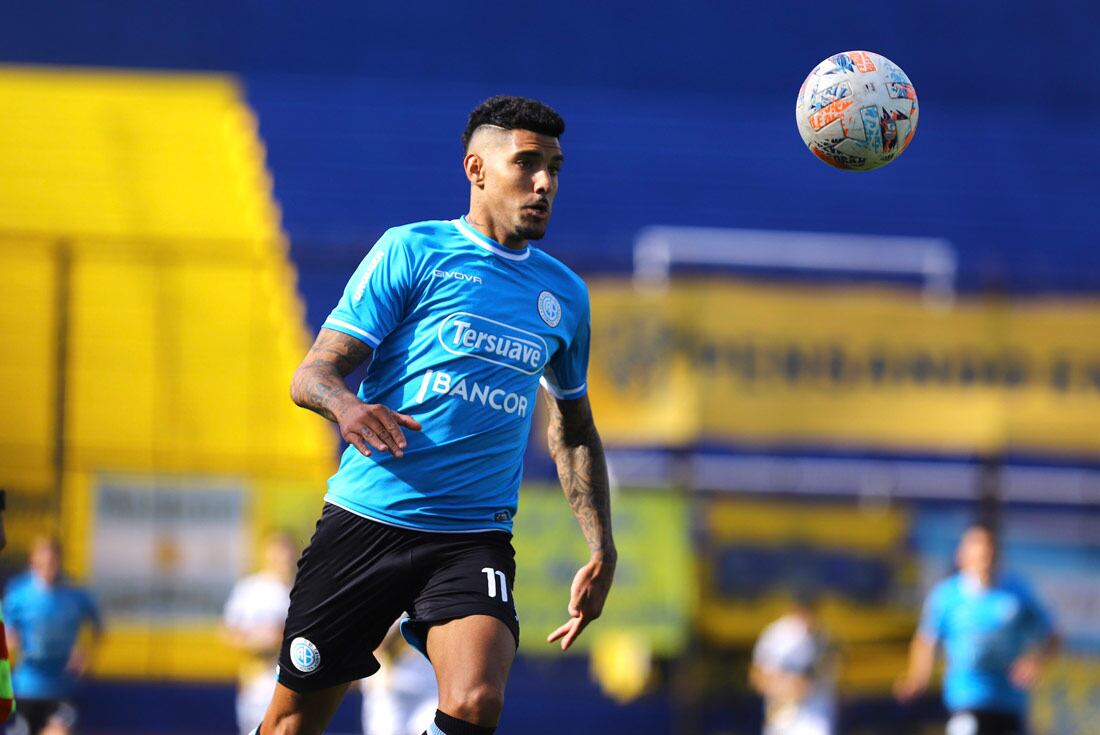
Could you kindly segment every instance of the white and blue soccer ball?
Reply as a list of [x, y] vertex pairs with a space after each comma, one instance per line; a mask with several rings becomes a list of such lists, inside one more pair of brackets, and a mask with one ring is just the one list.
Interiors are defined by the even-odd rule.
[[902, 69], [881, 54], [865, 51], [847, 51], [829, 57], [813, 68], [802, 85], [796, 103], [796, 121], [803, 141], [818, 158], [835, 167], [847, 170], [865, 171], [881, 167], [899, 157], [912, 140], [918, 122], [918, 103], [914, 86]]

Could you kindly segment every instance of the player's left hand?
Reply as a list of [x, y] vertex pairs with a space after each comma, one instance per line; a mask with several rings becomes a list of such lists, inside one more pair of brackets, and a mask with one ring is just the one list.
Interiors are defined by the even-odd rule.
[[600, 556], [595, 556], [577, 572], [572, 583], [568, 611], [571, 619], [548, 636], [547, 642], [551, 643], [560, 640], [562, 651], [567, 650], [588, 624], [600, 616], [612, 583], [616, 562]]
[[78, 677], [82, 677], [88, 668], [88, 659], [84, 652], [78, 647], [73, 649], [65, 668], [67, 671]]
[[1040, 657], [1032, 653], [1027, 653], [1016, 659], [1010, 670], [1010, 679], [1017, 688], [1024, 690], [1031, 689], [1037, 681], [1042, 669], [1042, 662]]

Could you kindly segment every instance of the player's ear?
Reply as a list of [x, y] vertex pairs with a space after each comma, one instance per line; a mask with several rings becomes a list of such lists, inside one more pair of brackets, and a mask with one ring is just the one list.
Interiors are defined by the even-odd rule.
[[479, 154], [472, 152], [468, 152], [464, 159], [464, 168], [468, 179], [472, 185], [482, 188], [484, 184], [484, 163]]

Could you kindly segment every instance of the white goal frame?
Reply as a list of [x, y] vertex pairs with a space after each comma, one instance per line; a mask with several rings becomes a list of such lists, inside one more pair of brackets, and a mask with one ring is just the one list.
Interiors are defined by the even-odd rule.
[[642, 287], [663, 289], [667, 287], [673, 264], [713, 265], [748, 268], [763, 268], [841, 273], [911, 276], [922, 279], [924, 296], [932, 304], [940, 306], [953, 304], [956, 289], [957, 261], [955, 250], [948, 240], [936, 238], [722, 228], [652, 226], [641, 229], [635, 239], [633, 254], [635, 283]]

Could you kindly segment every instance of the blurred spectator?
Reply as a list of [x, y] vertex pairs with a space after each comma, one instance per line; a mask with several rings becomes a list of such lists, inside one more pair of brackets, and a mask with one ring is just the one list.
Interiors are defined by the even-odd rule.
[[1057, 651], [1058, 643], [1050, 618], [1023, 580], [1000, 573], [997, 567], [997, 540], [991, 528], [975, 525], [966, 530], [957, 550], [958, 573], [939, 583], [930, 594], [924, 606], [921, 622], [912, 642], [908, 672], [898, 682], [894, 692], [901, 701], [908, 701], [925, 691], [932, 675], [938, 646], [943, 647], [947, 665], [944, 680], [944, 697], [951, 716], [947, 726], [947, 735], [1026, 735], [1027, 693]]
[[275, 689], [275, 672], [298, 555], [297, 545], [287, 533], [275, 533], [265, 541], [261, 571], [238, 580], [234, 587], [224, 609], [224, 625], [226, 637], [230, 644], [244, 651], [245, 657], [240, 669], [236, 713], [240, 733], [248, 733], [262, 720]]
[[764, 698], [765, 710], [764, 735], [832, 735], [835, 716], [835, 685], [837, 666], [836, 652], [818, 618], [816, 596], [806, 589], [797, 593], [788, 612], [765, 628], [755, 646], [750, 674], [750, 685]]
[[426, 658], [405, 642], [399, 632], [399, 626], [396, 622], [375, 654], [382, 668], [374, 675], [362, 680], [361, 687], [363, 696], [362, 725], [364, 735], [417, 735], [431, 731], [437, 705], [437, 686], [433, 668]]
[[[18, 701], [18, 711], [8, 732], [54, 735], [66, 735], [72, 732], [77, 718], [77, 710], [72, 700], [77, 688], [77, 681], [87, 670], [93, 647], [102, 630], [99, 612], [90, 595], [61, 574], [61, 549], [57, 538], [41, 535], [32, 543], [29, 571], [12, 579], [5, 593], [3, 606], [8, 616], [7, 642], [15, 664], [12, 677], [14, 693]], [[93, 633], [89, 642], [81, 633], [87, 629]]]

